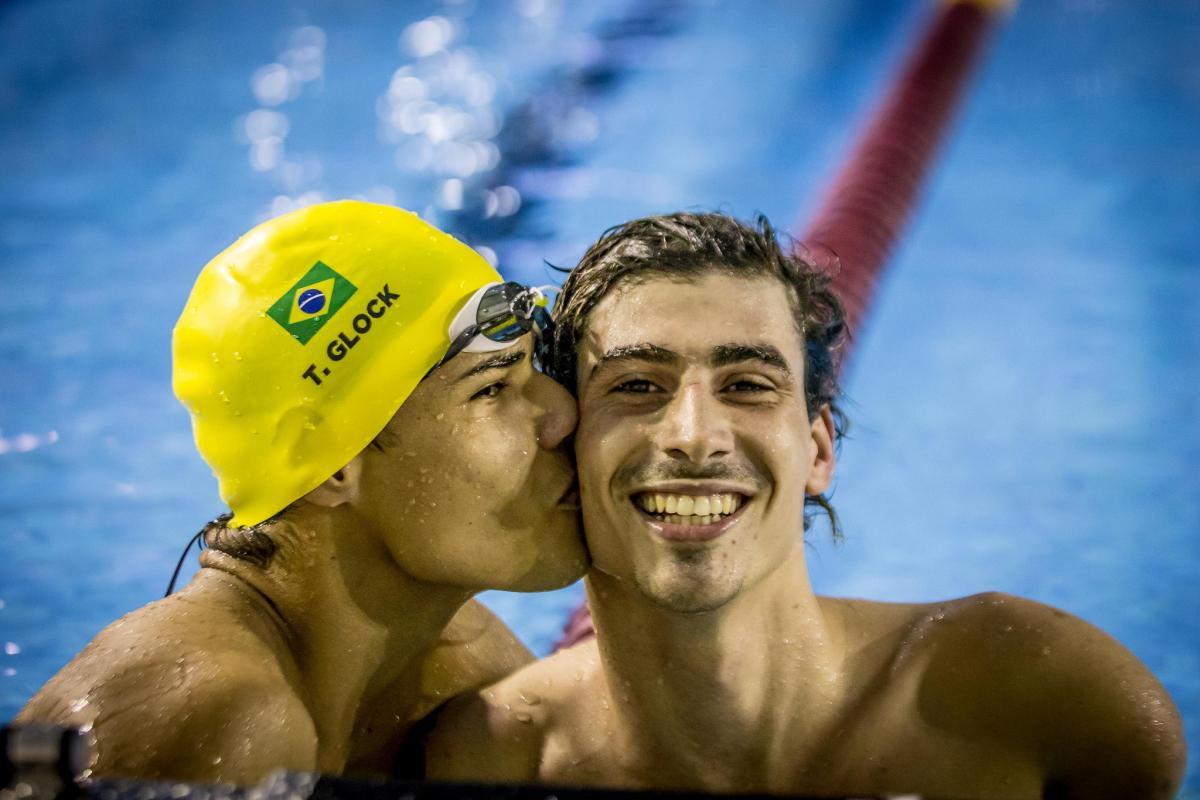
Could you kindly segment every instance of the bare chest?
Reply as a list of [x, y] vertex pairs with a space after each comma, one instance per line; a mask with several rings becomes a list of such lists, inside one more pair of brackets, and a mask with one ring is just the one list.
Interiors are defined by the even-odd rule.
[[551, 783], [587, 786], [717, 792], [743, 792], [817, 795], [914, 793], [934, 797], [1004, 798], [1011, 800], [1042, 797], [1041, 773], [1030, 754], [989, 734], [985, 718], [972, 730], [948, 730], [924, 718], [921, 707], [922, 687], [919, 674], [899, 674], [863, 693], [833, 724], [806, 737], [779, 737], [753, 748], [733, 746], [719, 729], [688, 731], [676, 741], [649, 741], [624, 731], [603, 703], [583, 703], [546, 733], [538, 779]]

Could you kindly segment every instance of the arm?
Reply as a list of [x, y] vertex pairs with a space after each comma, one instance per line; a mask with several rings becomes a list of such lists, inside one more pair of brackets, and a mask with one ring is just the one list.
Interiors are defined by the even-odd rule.
[[[476, 601], [471, 601], [455, 616], [427, 664], [426, 675], [441, 675], [440, 684], [450, 687], [445, 697], [457, 695], [440, 714], [426, 744], [425, 757], [426, 777], [431, 779], [518, 782], [529, 782], [535, 778], [540, 757], [540, 737], [532, 724], [515, 722], [511, 711], [500, 713], [511, 682], [503, 680], [520, 667], [532, 663], [532, 656], [494, 614]], [[478, 691], [483, 686], [498, 681], [498, 685]]]
[[423, 664], [421, 677], [422, 697], [416, 718], [422, 717], [452, 698], [499, 681], [533, 660], [533, 656], [498, 617], [479, 602], [472, 600], [462, 607], [446, 627], [434, 648]]
[[[1027, 689], [1030, 700], [1042, 700], [1043, 734], [1040, 743], [1044, 755], [1048, 786], [1061, 786], [1067, 798], [1174, 798], [1183, 777], [1186, 755], [1180, 715], [1166, 690], [1137, 658], [1113, 638], [1080, 619], [1041, 612], [1038, 620], [1054, 617], [1055, 627], [1050, 629], [1057, 642], [1042, 646], [1051, 650], [1043, 677]], [[1062, 656], [1054, 657], [1055, 643], [1062, 648]]]
[[1135, 656], [1105, 632], [1067, 613], [1036, 602], [997, 593], [965, 598], [948, 618], [926, 679], [938, 691], [925, 693], [925, 711], [943, 723], [982, 739], [997, 738], [1005, 745], [1029, 752], [1040, 768], [1047, 797], [1076, 798], [1172, 798], [1181, 781], [1186, 753], [1179, 714], [1164, 688]]
[[34, 696], [18, 716], [16, 722], [38, 721], [83, 728], [91, 725], [96, 742], [95, 774], [104, 777], [133, 777], [158, 780], [224, 781], [245, 784], [257, 781], [276, 768], [311, 770], [316, 769], [316, 736], [306, 709], [285, 681], [264, 660], [242, 655], [217, 654], [182, 648], [178, 640], [155, 635], [139, 618], [127, 619], [127, 625], [110, 627]]
[[542, 738], [540, 720], [531, 718], [525, 722], [518, 721], [511, 712], [504, 709], [503, 689], [499, 695], [496, 687], [461, 697], [450, 703], [440, 716], [426, 747], [426, 776], [432, 780], [505, 782], [510, 783], [530, 783], [537, 781], [541, 754]]
[[233, 680], [189, 685], [160, 699], [152, 710], [119, 724], [97, 725], [96, 732], [100, 756], [96, 773], [168, 780], [254, 784], [276, 770], [317, 771], [317, 737], [306, 709], [293, 694], [258, 680]]

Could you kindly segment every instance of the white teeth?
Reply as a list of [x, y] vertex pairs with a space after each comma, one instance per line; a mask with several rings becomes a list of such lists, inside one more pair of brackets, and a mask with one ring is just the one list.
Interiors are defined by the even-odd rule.
[[697, 496], [682, 494], [645, 493], [638, 496], [636, 502], [648, 514], [665, 515], [665, 521], [675, 524], [709, 524], [737, 511], [740, 506], [740, 494], [716, 494], [705, 496]]

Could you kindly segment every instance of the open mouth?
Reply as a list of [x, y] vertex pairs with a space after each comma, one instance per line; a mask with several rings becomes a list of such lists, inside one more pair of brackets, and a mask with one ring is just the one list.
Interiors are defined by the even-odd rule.
[[672, 492], [641, 492], [631, 497], [635, 504], [644, 514], [663, 524], [690, 527], [705, 527], [718, 524], [735, 515], [750, 500], [746, 495], [737, 493], [705, 494], [680, 494]]

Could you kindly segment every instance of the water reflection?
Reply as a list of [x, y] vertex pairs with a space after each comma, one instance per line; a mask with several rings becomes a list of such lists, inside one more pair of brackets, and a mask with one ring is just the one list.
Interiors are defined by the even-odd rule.
[[[593, 178], [583, 162], [587, 149], [603, 132], [597, 103], [619, 86], [627, 73], [652, 56], [653, 46], [679, 29], [681, 5], [674, 2], [647, 3], [624, 15], [600, 21], [590, 33], [567, 35], [562, 30], [562, 3], [550, 0], [521, 0], [507, 12], [560, 44], [541, 79], [521, 96], [513, 98], [505, 80], [470, 45], [473, 2], [443, 2], [442, 12], [413, 20], [399, 29], [395, 40], [400, 59], [374, 104], [377, 140], [390, 148], [395, 175], [351, 196], [378, 202], [396, 203], [395, 183], [405, 186], [406, 198], [420, 198], [415, 211], [480, 250], [499, 265], [508, 253], [524, 253], [530, 241], [544, 240], [549, 231], [532, 223], [535, 211], [545, 200], [577, 195], [580, 187], [607, 184], [609, 176]], [[259, 106], [238, 120], [237, 136], [246, 146], [250, 170], [268, 176], [279, 190], [261, 216], [272, 216], [327, 199], [321, 160], [289, 149], [289, 135], [296, 132], [286, 107], [304, 96], [307, 85], [324, 79], [327, 37], [323, 28], [307, 25], [284, 33], [286, 44], [275, 60], [254, 70], [249, 82]], [[645, 190], [645, 179], [638, 180], [613, 183], [633, 191]]]
[[247, 157], [252, 171], [268, 174], [283, 193], [275, 196], [263, 216], [273, 216], [324, 200], [324, 194], [315, 187], [322, 177], [322, 162], [314, 156], [289, 154], [286, 143], [291, 127], [289, 116], [276, 108], [300, 98], [309, 84], [320, 84], [324, 77], [326, 34], [321, 27], [306, 25], [286, 32], [285, 43], [276, 60], [256, 69], [250, 79], [251, 90], [260, 107], [246, 114], [235, 128], [239, 137], [248, 147]]
[[[56, 444], [59, 440], [58, 430], [52, 430], [43, 435], [24, 432], [8, 437], [0, 435], [0, 455], [15, 453], [28, 453], [41, 447]], [[2, 602], [0, 608], [3, 608]]]

